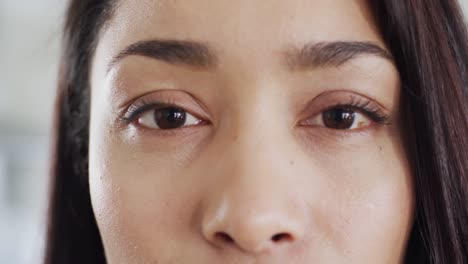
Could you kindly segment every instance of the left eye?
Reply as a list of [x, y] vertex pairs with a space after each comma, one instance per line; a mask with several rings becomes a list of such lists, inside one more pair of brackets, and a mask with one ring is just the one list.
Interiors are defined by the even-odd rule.
[[346, 130], [358, 129], [360, 128], [369, 126], [371, 124], [371, 120], [363, 114], [354, 110], [347, 108], [335, 108], [323, 112], [308, 120], [304, 122], [305, 125], [320, 126], [329, 128], [333, 129]]
[[159, 129], [174, 129], [186, 126], [195, 125], [199, 124], [202, 121], [187, 112], [183, 109], [175, 107], [165, 107], [148, 111], [142, 115], [138, 119], [138, 124], [148, 128]]

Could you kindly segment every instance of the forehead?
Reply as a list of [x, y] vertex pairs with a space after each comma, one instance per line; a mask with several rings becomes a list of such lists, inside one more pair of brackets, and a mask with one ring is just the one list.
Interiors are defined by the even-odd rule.
[[166, 0], [122, 0], [118, 5], [104, 35], [103, 40], [107, 42], [107, 46], [113, 46], [112, 50], [120, 50], [137, 41], [146, 40], [153, 38], [191, 40], [204, 42], [219, 50], [221, 54], [228, 51], [232, 53], [238, 51], [245, 55], [249, 53], [256, 54], [264, 52], [269, 53], [273, 50], [279, 50], [291, 44], [299, 44], [310, 42], [345, 40], [350, 41], [368, 41], [384, 45], [379, 35], [365, 0], [235, 0], [194, 0], [188, 1]]

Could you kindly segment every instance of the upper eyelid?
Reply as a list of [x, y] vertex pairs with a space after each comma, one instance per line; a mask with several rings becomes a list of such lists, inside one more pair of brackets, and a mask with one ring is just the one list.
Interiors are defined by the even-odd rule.
[[[385, 115], [385, 114], [382, 109], [381, 109], [375, 105], [370, 102], [366, 102], [365, 104], [353, 103], [338, 103], [327, 107], [323, 110], [319, 112], [321, 113], [330, 110], [340, 107], [347, 108], [349, 108], [353, 110], [364, 112], [364, 115], [367, 111], [365, 110], [369, 110], [380, 114]], [[368, 106], [371, 105], [370, 107]]]
[[[210, 119], [211, 116], [208, 110], [202, 102], [195, 96], [191, 93], [187, 91], [172, 89], [160, 89], [156, 90], [149, 91], [131, 99], [125, 101], [119, 105], [116, 112], [121, 116], [122, 116], [127, 112], [129, 108], [135, 105], [143, 104], [158, 103], [165, 103], [169, 106], [173, 106], [181, 108], [190, 112], [199, 112], [194, 110], [199, 107], [202, 111], [196, 116], [198, 116], [204, 119]], [[180, 98], [189, 98], [190, 103], [182, 103], [186, 100], [180, 100]], [[155, 99], [155, 97], [158, 98], [160, 99]], [[190, 106], [194, 105], [195, 107]], [[182, 96], [179, 94], [183, 94]], [[170, 95], [163, 95], [168, 94]]]
[[[324, 111], [337, 107], [341, 106], [362, 107], [370, 107], [375, 108], [382, 112], [386, 114], [388, 111], [380, 104], [374, 100], [366, 96], [358, 94], [346, 94], [346, 99], [341, 98], [339, 99], [334, 98], [330, 99], [327, 99], [327, 95], [334, 92], [325, 92], [317, 96], [311, 101], [307, 104], [304, 111], [309, 112], [308, 110], [311, 108], [317, 108], [313, 114], [317, 114]], [[336, 91], [338, 92], [349, 93], [348, 91]], [[327, 103], [323, 103], [324, 99], [326, 101], [332, 101]], [[306, 113], [309, 115], [311, 113]], [[325, 99], [321, 98], [325, 97]]]
[[340, 90], [326, 91], [316, 96], [314, 100], [315, 100], [319, 98], [324, 97], [330, 94], [339, 93], [346, 93], [348, 98], [349, 97], [351, 98], [351, 100], [343, 100], [349, 103], [349, 101], [354, 102], [362, 102], [363, 100], [368, 102], [373, 105], [375, 105], [385, 113], [389, 113], [390, 111], [385, 105], [381, 103], [375, 98], [371, 96], [361, 93], [357, 91], [353, 90], [341, 89], [343, 90]]
[[131, 105], [131, 106], [127, 108], [127, 110], [124, 115], [127, 118], [133, 118], [133, 117], [142, 115], [142, 114], [155, 109], [160, 108], [173, 107], [177, 107], [177, 105], [161, 102], [151, 102], [149, 103], [141, 103], [137, 105]]

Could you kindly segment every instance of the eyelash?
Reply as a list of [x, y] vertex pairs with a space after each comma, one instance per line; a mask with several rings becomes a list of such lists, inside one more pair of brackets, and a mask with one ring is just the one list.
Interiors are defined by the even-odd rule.
[[[389, 124], [389, 116], [383, 113], [379, 106], [367, 99], [363, 99], [352, 96], [350, 103], [340, 103], [330, 106], [319, 112], [321, 114], [327, 111], [334, 109], [340, 108], [349, 109], [355, 111], [360, 112], [365, 115], [369, 118], [375, 123], [384, 125]], [[121, 127], [125, 127], [134, 122], [144, 113], [150, 110], [155, 110], [169, 107], [180, 108], [174, 101], [170, 100], [152, 101], [143, 99], [138, 102], [131, 105], [126, 109], [122, 115], [119, 115], [119, 123]]]
[[144, 113], [150, 110], [155, 110], [170, 107], [180, 108], [175, 102], [171, 100], [152, 101], [145, 99], [143, 99], [133, 104], [124, 111], [124, 114], [119, 116], [119, 122], [122, 127], [126, 126], [134, 122]]
[[334, 109], [341, 108], [348, 109], [362, 113], [372, 120], [375, 123], [384, 125], [389, 124], [389, 119], [390, 119], [388, 115], [383, 113], [380, 107], [368, 99], [363, 99], [353, 96], [349, 103], [339, 103], [332, 106], [328, 107], [320, 112], [321, 113]]

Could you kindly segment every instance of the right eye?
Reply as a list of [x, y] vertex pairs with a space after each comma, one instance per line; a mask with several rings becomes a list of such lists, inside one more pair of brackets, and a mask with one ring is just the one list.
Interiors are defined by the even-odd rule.
[[175, 107], [165, 107], [147, 111], [140, 116], [137, 121], [139, 125], [149, 128], [154, 129], [162, 129], [166, 130], [171, 129], [175, 129], [187, 126], [196, 125], [202, 122], [202, 120], [194, 116], [181, 108]]

